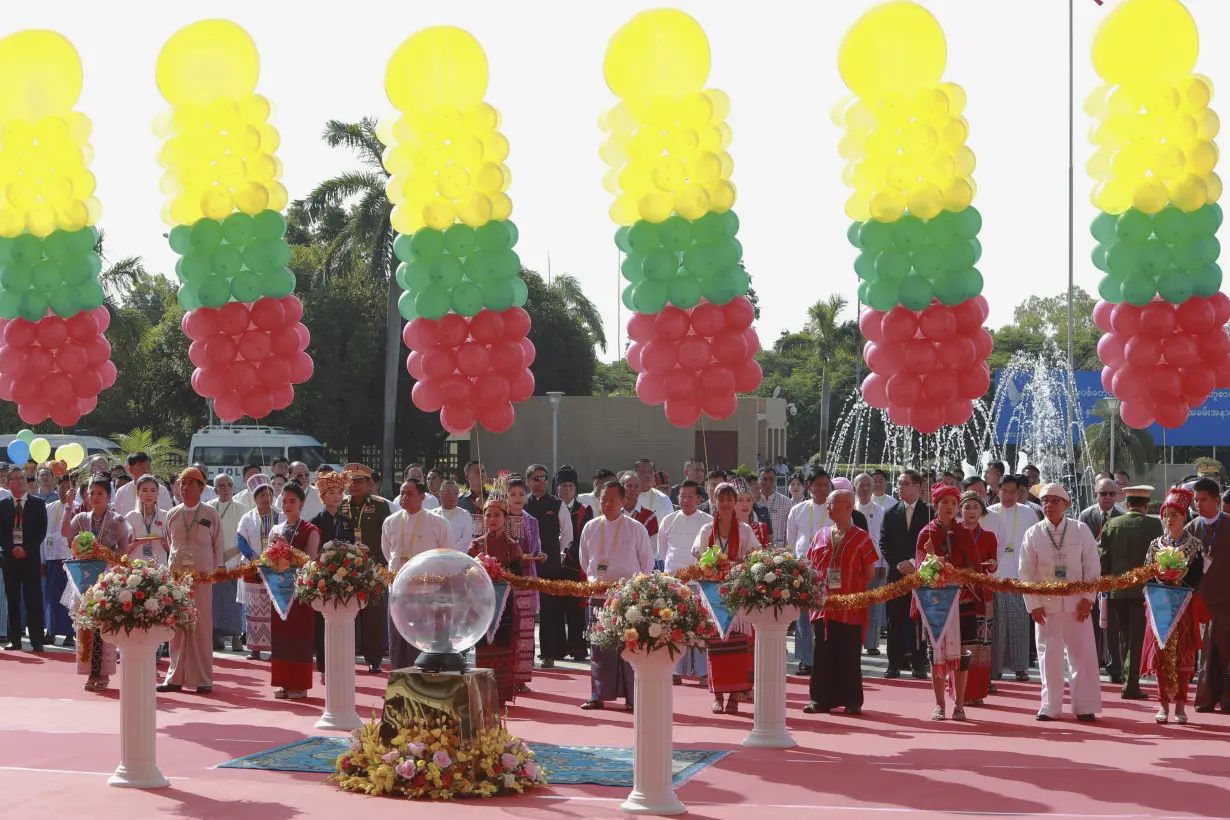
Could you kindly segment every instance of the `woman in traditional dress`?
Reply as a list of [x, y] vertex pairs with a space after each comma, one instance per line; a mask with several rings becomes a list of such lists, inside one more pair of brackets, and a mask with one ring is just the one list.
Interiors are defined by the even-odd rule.
[[[758, 507], [767, 514], [767, 507], [757, 504], [750, 484], [743, 477], [735, 477], [732, 482], [738, 493], [735, 510], [736, 519], [750, 527], [756, 538], [757, 543], [746, 548], [744, 554], [769, 547], [772, 536], [769, 522], [756, 518], [756, 511]], [[755, 632], [750, 623], [745, 624], [748, 644], [747, 650], [752, 659], [749, 669], [749, 687], [745, 692], [732, 694], [731, 698], [737, 698], [749, 703], [753, 702], [754, 692], [754, 658]]]
[[[357, 544], [355, 521], [343, 511], [343, 499], [348, 482], [346, 473], [340, 472], [318, 473], [315, 487], [324, 508], [309, 522], [320, 531], [322, 543], [341, 541], [351, 544]], [[314, 612], [315, 631], [314, 650], [316, 666], [322, 685], [325, 684], [325, 624], [322, 612]]]
[[[511, 535], [518, 543], [523, 559], [524, 574], [528, 577], [536, 577], [536, 564], [545, 562], [547, 555], [541, 551], [538, 523], [533, 517], [523, 512], [527, 499], [527, 484], [522, 478], [513, 478], [507, 482], [506, 489], [509, 515], [506, 523]], [[518, 611], [517, 643], [516, 652], [516, 692], [529, 693], [528, 683], [532, 678], [535, 650], [535, 624], [538, 607], [538, 593], [533, 591], [517, 589], [515, 593], [514, 602]]]
[[[975, 640], [977, 633], [977, 604], [973, 590], [963, 587], [960, 593], [959, 614], [955, 624], [951, 620], [941, 636], [932, 637], [928, 631], [929, 652], [932, 668], [932, 680], [936, 703], [931, 719], [939, 721], [946, 718], [945, 685], [952, 691], [954, 702], [952, 719], [965, 720], [964, 704], [971, 656], [964, 645]], [[916, 548], [915, 567], [920, 567], [929, 555], [937, 555], [953, 566], [994, 572], [995, 560], [986, 563], [975, 547], [971, 531], [957, 522], [957, 513], [962, 500], [960, 490], [944, 484], [935, 484], [931, 492], [936, 518], [928, 523], [919, 536]], [[916, 600], [911, 600], [911, 616], [921, 618]]]
[[166, 525], [166, 512], [157, 507], [160, 487], [157, 479], [148, 473], [137, 479], [135, 487], [137, 499], [137, 507], [124, 517], [131, 530], [130, 558], [139, 558], [165, 566], [169, 564]]
[[[962, 635], [962, 649], [970, 655], [965, 694], [965, 704], [981, 707], [986, 696], [990, 694], [994, 606], [992, 593], [977, 587], [963, 587], [959, 606], [963, 619], [967, 611], [973, 611], [975, 629], [971, 636]], [[981, 566], [975, 567], [979, 571], [985, 571], [998, 556], [998, 542], [995, 534], [982, 528], [981, 521], [987, 512], [985, 503], [977, 491], [969, 490], [962, 495], [960, 507], [963, 527], [970, 533], [975, 552]]]
[[[754, 663], [752, 654], [751, 625], [741, 613], [735, 613], [723, 640], [710, 640], [707, 651], [709, 688], [715, 698], [711, 710], [715, 714], [738, 714], [739, 695], [752, 692]], [[740, 563], [745, 556], [759, 548], [759, 543], [751, 526], [737, 519], [736, 508], [739, 494], [734, 485], [724, 482], [714, 489], [716, 516], [702, 527], [693, 546], [693, 553], [698, 555], [715, 545], [734, 563]], [[729, 696], [723, 705], [723, 694]]]
[[[515, 699], [516, 688], [515, 675], [520, 616], [514, 601], [505, 603], [494, 638], [489, 641], [485, 635], [476, 646], [476, 666], [494, 670], [498, 698], [501, 706]], [[487, 555], [497, 559], [501, 567], [517, 574], [522, 574], [522, 554], [516, 541], [508, 536], [505, 530], [507, 502], [501, 497], [493, 496], [487, 500], [484, 513], [486, 531], [484, 535], [473, 540], [469, 548], [470, 556]]]
[[[249, 651], [248, 660], [261, 660], [261, 651], [270, 651], [272, 644], [271, 625], [272, 603], [264, 583], [258, 572], [253, 578], [246, 578], [238, 584], [237, 599], [244, 607], [246, 644]], [[248, 511], [241, 519], [238, 528], [238, 548], [245, 562], [257, 559], [268, 543], [273, 527], [281, 521], [281, 516], [273, 507], [273, 494], [267, 477], [262, 474], [251, 495], [256, 508]]]
[[[285, 619], [279, 617], [272, 619], [271, 677], [276, 699], [304, 699], [312, 684], [314, 635], [315, 629], [312, 607], [292, 601]], [[283, 489], [282, 502], [283, 521], [271, 529], [271, 541], [282, 541], [314, 558], [318, 555], [320, 546], [320, 532], [316, 527], [299, 517], [307, 494], [296, 483], [287, 483]]]
[[[69, 523], [67, 536], [70, 543], [78, 534], [88, 531], [94, 536], [96, 543], [125, 555], [131, 547], [128, 523], [110, 508], [111, 496], [111, 481], [107, 478], [96, 478], [90, 481], [88, 495], [89, 509], [74, 516]], [[101, 631], [96, 629], [79, 635], [77, 673], [88, 676], [84, 689], [90, 692], [108, 689], [110, 677], [116, 671], [116, 646], [103, 639]], [[73, 594], [71, 583], [65, 597], [70, 610], [74, 610], [81, 594]]]
[[1173, 631], [1165, 649], [1160, 649], [1153, 628], [1151, 611], [1145, 608], [1150, 622], [1146, 629], [1142, 654], [1141, 675], [1156, 674], [1160, 708], [1154, 719], [1160, 724], [1168, 723], [1170, 705], [1174, 706], [1175, 723], [1187, 724], [1186, 708], [1188, 683], [1195, 673], [1196, 652], [1202, 647], [1200, 626], [1205, 610], [1198, 590], [1204, 569], [1203, 542], [1196, 536], [1183, 530], [1194, 494], [1189, 490], [1174, 487], [1168, 493], [1159, 512], [1166, 532], [1151, 542], [1144, 563], [1155, 563], [1159, 549], [1172, 547], [1180, 551], [1187, 562], [1187, 570], [1166, 570], [1159, 577], [1163, 583], [1183, 586], [1192, 590], [1192, 596]]

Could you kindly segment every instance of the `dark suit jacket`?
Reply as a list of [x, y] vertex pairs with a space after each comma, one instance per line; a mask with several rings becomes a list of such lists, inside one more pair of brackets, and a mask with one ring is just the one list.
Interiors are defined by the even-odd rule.
[[[1111, 519], [1103, 530], [1100, 543], [1101, 557], [1101, 570], [1104, 575], [1119, 575], [1144, 565], [1149, 545], [1153, 540], [1162, 536], [1164, 531], [1161, 521], [1153, 517], [1130, 511], [1127, 514]], [[1143, 589], [1139, 586], [1113, 591], [1109, 593], [1111, 600], [1126, 600], [1143, 601]]]
[[914, 559], [919, 535], [933, 516], [933, 510], [920, 498], [916, 505], [908, 531], [906, 525], [906, 505], [903, 501], [895, 505], [885, 512], [880, 531], [880, 548], [888, 566], [887, 581], [892, 582], [903, 577], [895, 566], [902, 561]]
[[[1085, 524], [1092, 532], [1096, 540], [1100, 540], [1101, 536], [1102, 522], [1102, 513], [1098, 505], [1095, 504], [1081, 511], [1077, 517], [1080, 522]], [[1123, 515], [1125, 513], [1115, 505], [1108, 513], [1108, 522]]]
[[[27, 494], [23, 505], [23, 545], [27, 558], [33, 559], [34, 564], [41, 564], [41, 548], [47, 533], [46, 507], [43, 501]], [[16, 507], [14, 499], [8, 498], [0, 502], [0, 548], [3, 552], [6, 565], [12, 558], [13, 536]]]

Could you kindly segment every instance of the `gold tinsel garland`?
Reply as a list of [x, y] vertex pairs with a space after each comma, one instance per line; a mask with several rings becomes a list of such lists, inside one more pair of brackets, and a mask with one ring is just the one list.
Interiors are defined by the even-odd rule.
[[[183, 578], [190, 574], [194, 584], [212, 584], [257, 577], [261, 565], [258, 558], [237, 565], [234, 569], [219, 568], [211, 572], [198, 572], [186, 573], [178, 571], [172, 573], [178, 578]], [[101, 545], [94, 545], [94, 559], [105, 561], [108, 565], [127, 564], [129, 556]], [[310, 560], [309, 556], [297, 549], [291, 548], [295, 567], [300, 567]]]

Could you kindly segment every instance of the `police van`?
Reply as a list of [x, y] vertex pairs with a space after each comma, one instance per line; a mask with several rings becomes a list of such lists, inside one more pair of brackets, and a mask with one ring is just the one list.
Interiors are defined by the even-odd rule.
[[221, 473], [234, 476], [237, 482], [241, 480], [244, 467], [250, 464], [260, 465], [264, 473], [269, 474], [274, 461], [282, 457], [291, 462], [304, 462], [313, 476], [320, 466], [328, 466], [338, 471], [343, 467], [317, 439], [305, 434], [279, 427], [256, 425], [217, 425], [200, 428], [192, 437], [187, 461], [206, 465], [209, 479]]

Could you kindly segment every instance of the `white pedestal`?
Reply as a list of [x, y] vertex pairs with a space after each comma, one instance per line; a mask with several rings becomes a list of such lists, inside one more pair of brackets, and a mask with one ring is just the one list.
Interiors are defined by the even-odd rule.
[[676, 798], [673, 788], [672, 751], [673, 709], [672, 675], [675, 664], [668, 651], [662, 649], [650, 653], [625, 651], [622, 656], [635, 669], [634, 706], [634, 789], [620, 807], [623, 812], [653, 815], [673, 815], [685, 813], [687, 808]]
[[742, 742], [745, 747], [788, 748], [798, 745], [786, 728], [786, 630], [798, 618], [799, 610], [794, 607], [788, 607], [775, 614], [773, 609], [749, 610], [743, 613], [755, 628], [754, 725], [750, 735]]
[[170, 639], [174, 631], [166, 626], [123, 633], [107, 634], [106, 638], [120, 648], [120, 763], [108, 782], [110, 786], [136, 788], [156, 788], [170, 786], [169, 780], [160, 772], [156, 762], [156, 648]]
[[326, 603], [319, 599], [313, 601], [312, 608], [323, 614], [325, 626], [325, 709], [314, 728], [327, 730], [350, 731], [359, 727], [363, 724], [356, 711], [355, 696], [355, 618], [364, 604], [353, 597], [348, 604]]

